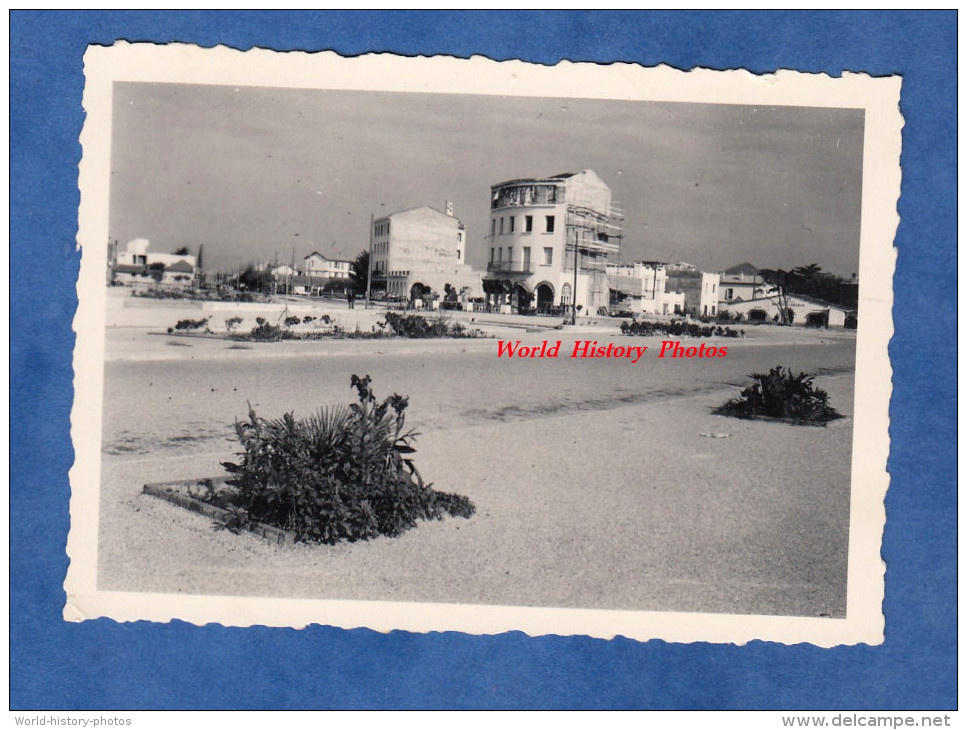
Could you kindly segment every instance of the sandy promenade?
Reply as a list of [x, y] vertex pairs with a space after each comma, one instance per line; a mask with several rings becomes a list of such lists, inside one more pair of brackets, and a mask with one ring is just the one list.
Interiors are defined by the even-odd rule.
[[[845, 611], [850, 482], [851, 418], [817, 429], [714, 417], [709, 410], [735, 394], [747, 373], [782, 363], [815, 373], [843, 414], [852, 414], [854, 340], [851, 334], [762, 327], [749, 330], [746, 340], [716, 340], [731, 347], [727, 359], [671, 364], [650, 356], [638, 364], [593, 361], [499, 362], [495, 340], [415, 341], [391, 340], [267, 344], [233, 351], [224, 340], [195, 340], [177, 345], [140, 327], [108, 330], [100, 512], [99, 589], [267, 596], [842, 617]], [[478, 505], [475, 517], [421, 524], [400, 538], [334, 546], [273, 546], [255, 537], [214, 530], [209, 520], [139, 493], [144, 482], [219, 474], [219, 462], [233, 457], [230, 424], [250, 400], [266, 417], [350, 400], [349, 373], [372, 372], [378, 396], [397, 391], [411, 396], [410, 425], [421, 431], [416, 464], [436, 488], [466, 494]], [[529, 342], [585, 338], [659, 346], [659, 342], [621, 336], [607, 320], [570, 331], [538, 331], [533, 327], [491, 328], [493, 334]]]

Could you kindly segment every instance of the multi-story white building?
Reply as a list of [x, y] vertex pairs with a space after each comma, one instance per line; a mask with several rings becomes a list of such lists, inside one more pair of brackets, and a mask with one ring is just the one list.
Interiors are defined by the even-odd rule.
[[521, 311], [545, 311], [579, 305], [583, 314], [592, 314], [609, 305], [609, 289], [606, 265], [609, 257], [619, 254], [621, 211], [613, 205], [611, 190], [591, 169], [544, 178], [516, 179], [492, 185], [490, 227], [486, 240], [488, 264], [484, 285], [489, 304]]
[[374, 220], [372, 224], [370, 256], [373, 289], [384, 289], [390, 294], [407, 299], [425, 299], [433, 293], [443, 299], [447, 287], [464, 294], [464, 299], [482, 296], [481, 275], [466, 263], [466, 228], [452, 213], [452, 208], [448, 203], [448, 214], [428, 206], [422, 206], [394, 213]]
[[721, 281], [719, 273], [714, 273], [702, 272], [701, 277], [701, 287], [698, 312], [699, 316], [710, 317], [715, 317], [719, 310]]
[[685, 308], [685, 296], [683, 292], [668, 292], [668, 280], [666, 264], [659, 262], [650, 262], [640, 261], [633, 264], [608, 264], [607, 269], [610, 289], [623, 295], [625, 299], [611, 308], [638, 314], [665, 315], [682, 314]]

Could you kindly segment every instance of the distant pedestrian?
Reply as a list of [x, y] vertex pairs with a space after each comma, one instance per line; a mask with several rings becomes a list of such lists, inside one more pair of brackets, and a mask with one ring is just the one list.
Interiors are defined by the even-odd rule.
[[354, 309], [355, 293], [354, 289], [349, 288], [347, 291], [347, 300], [349, 309]]

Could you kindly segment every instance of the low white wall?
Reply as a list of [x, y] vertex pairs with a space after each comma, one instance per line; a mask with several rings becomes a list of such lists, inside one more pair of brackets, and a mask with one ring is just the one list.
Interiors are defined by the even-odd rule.
[[[243, 326], [253, 327], [257, 317], [262, 317], [274, 324], [284, 318], [286, 307], [281, 303], [255, 303], [195, 301], [171, 299], [163, 300], [145, 298], [108, 296], [105, 323], [107, 327], [138, 327], [165, 330], [183, 319], [200, 319], [211, 316], [210, 328], [216, 331], [225, 329], [224, 320], [233, 317], [243, 317]], [[320, 315], [334, 312], [329, 308], [306, 304], [290, 303], [287, 308], [290, 316]]]

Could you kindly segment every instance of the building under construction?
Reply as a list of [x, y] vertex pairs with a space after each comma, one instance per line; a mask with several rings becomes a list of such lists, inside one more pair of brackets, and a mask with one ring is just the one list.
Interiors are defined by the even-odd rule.
[[564, 313], [575, 303], [582, 314], [592, 314], [609, 305], [608, 260], [616, 258], [620, 250], [622, 211], [612, 203], [611, 189], [591, 170], [543, 178], [511, 180], [492, 186], [490, 228], [486, 238], [489, 254], [484, 290], [491, 305], [510, 311], [549, 313]]

